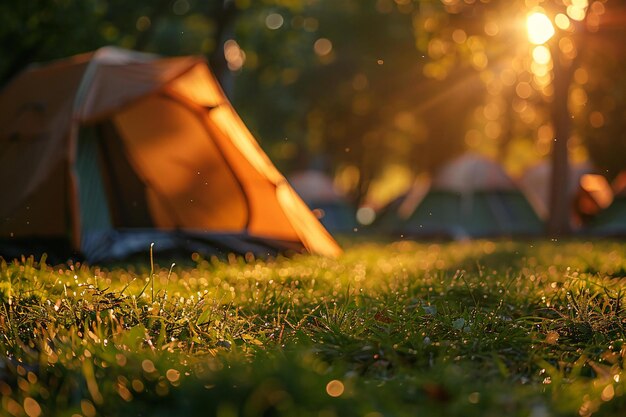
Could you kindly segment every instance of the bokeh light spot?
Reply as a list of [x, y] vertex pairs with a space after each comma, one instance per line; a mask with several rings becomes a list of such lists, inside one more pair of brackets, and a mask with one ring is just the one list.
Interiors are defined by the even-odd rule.
[[452, 38], [457, 44], [461, 44], [465, 42], [467, 39], [467, 35], [465, 31], [461, 29], [456, 29], [452, 34]]
[[325, 38], [319, 38], [314, 44], [314, 49], [315, 53], [319, 56], [323, 56], [327, 55], [332, 51], [333, 47], [332, 43], [329, 39]]
[[546, 65], [550, 62], [551, 58], [551, 55], [549, 50], [546, 46], [542, 45], [537, 45], [533, 50], [533, 58], [537, 63], [542, 65]]
[[149, 17], [147, 16], [141, 16], [137, 19], [136, 24], [136, 29], [141, 32], [148, 30], [151, 25], [151, 21]]
[[531, 43], [539, 45], [548, 41], [555, 34], [555, 30], [549, 18], [545, 14], [538, 12], [534, 12], [527, 17], [527, 25], [528, 37]]
[[376, 213], [373, 208], [365, 206], [364, 207], [360, 207], [357, 211], [356, 216], [358, 222], [363, 225], [369, 225], [373, 223], [376, 217]]
[[29, 417], [38, 417], [41, 415], [42, 411], [40, 406], [38, 402], [32, 398], [30, 397], [26, 397], [24, 401], [24, 405], [23, 407], [25, 412], [28, 416]]
[[142, 369], [147, 373], [151, 373], [155, 371], [156, 369], [153, 362], [151, 360], [147, 359], [146, 359], [142, 361]]
[[571, 24], [570, 19], [564, 14], [560, 13], [558, 14], [557, 14], [555, 18], [555, 22], [556, 26], [560, 29], [565, 30], [569, 29]]
[[589, 118], [590, 123], [592, 127], [596, 128], [600, 128], [605, 125], [605, 120], [604, 116], [601, 112], [597, 111], [594, 111], [590, 113]]
[[577, 21], [581, 21], [585, 19], [586, 12], [588, 5], [588, 0], [571, 0], [571, 4], [567, 8], [567, 15], [572, 19]]
[[480, 393], [476, 392], [472, 392], [472, 393], [468, 395], [468, 401], [472, 404], [478, 404], [480, 400]]
[[283, 16], [277, 13], [271, 13], [266, 17], [265, 21], [266, 27], [272, 30], [276, 30], [283, 26], [284, 22], [284, 20]]
[[574, 79], [578, 84], [582, 85], [586, 84], [589, 80], [589, 75], [586, 69], [584, 68], [579, 68], [575, 71], [574, 75]]
[[529, 98], [530, 97], [532, 93], [532, 89], [531, 85], [527, 82], [520, 82], [516, 87], [516, 93], [520, 98], [525, 99]]
[[344, 391], [344, 385], [341, 381], [337, 380], [332, 380], [327, 384], [326, 389], [327, 394], [332, 397], [338, 397], [342, 395]]
[[96, 413], [96, 410], [93, 404], [89, 400], [83, 399], [80, 404], [81, 410], [84, 416], [87, 417], [95, 417]]
[[612, 384], [608, 384], [603, 390], [601, 394], [601, 399], [606, 402], [610, 401], [614, 398], [615, 394], [615, 390]]
[[228, 65], [228, 68], [232, 71], [236, 71], [241, 69], [246, 59], [246, 55], [235, 40], [229, 38], [224, 44], [224, 55]]
[[498, 24], [494, 21], [490, 21], [484, 25], [484, 32], [489, 36], [496, 36], [499, 32], [499, 28]]
[[175, 382], [179, 380], [180, 376], [180, 372], [177, 370], [173, 369], [169, 369], [166, 373], [166, 378], [171, 382]]

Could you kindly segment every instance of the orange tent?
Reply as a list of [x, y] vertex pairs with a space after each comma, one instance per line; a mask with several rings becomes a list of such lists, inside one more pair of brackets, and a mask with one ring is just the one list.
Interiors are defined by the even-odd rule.
[[0, 95], [0, 187], [5, 193], [0, 202], [0, 255], [10, 256], [41, 251], [56, 252], [63, 246], [93, 262], [122, 258], [135, 252], [146, 252], [153, 241], [156, 249], [195, 251], [208, 254], [229, 252], [265, 255], [288, 251], [307, 252], [330, 256], [340, 254], [340, 248], [273, 165], [231, 106], [203, 59], [196, 57], [163, 58], [153, 55], [106, 47], [96, 51], [28, 69], [11, 82]]

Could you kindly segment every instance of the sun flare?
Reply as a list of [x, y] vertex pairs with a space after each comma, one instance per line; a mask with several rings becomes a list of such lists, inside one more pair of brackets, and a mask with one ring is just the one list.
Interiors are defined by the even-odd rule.
[[527, 25], [528, 37], [531, 43], [538, 45], [544, 44], [546, 42], [555, 34], [555, 29], [550, 19], [544, 14], [540, 12], [534, 12], [527, 17]]

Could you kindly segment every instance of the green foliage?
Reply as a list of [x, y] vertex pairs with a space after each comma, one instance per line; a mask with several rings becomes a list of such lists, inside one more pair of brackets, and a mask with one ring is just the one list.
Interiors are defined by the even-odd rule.
[[[4, 84], [27, 65], [88, 51], [106, 45], [114, 45], [168, 55], [198, 54], [207, 56], [235, 105], [279, 167], [288, 170], [315, 164], [333, 172], [347, 166], [358, 167], [360, 176], [352, 197], [362, 199], [372, 181], [389, 163], [402, 163], [416, 172], [433, 169], [462, 148], [465, 119], [474, 107], [451, 96], [433, 106], [424, 104], [446, 87], [443, 83], [424, 80], [421, 69], [429, 57], [416, 49], [412, 13], [398, 9], [393, 3], [374, 0], [328, 1], [216, 1], [168, 0], [131, 2], [116, 0], [49, 0], [42, 3], [0, 6], [0, 83]], [[243, 61], [227, 69], [222, 44], [228, 40], [237, 42]], [[467, 96], [480, 101], [481, 94]]]
[[[363, 202], [373, 182], [384, 177], [389, 167], [404, 166], [408, 175], [433, 171], [466, 148], [500, 157], [511, 170], [518, 173], [550, 152], [555, 131], [550, 112], [554, 98], [551, 60], [543, 70], [537, 70], [523, 24], [527, 13], [537, 2], [550, 16], [567, 12], [566, 2], [489, 1], [297, 0], [152, 0], [47, 0], [0, 4], [0, 85], [31, 64], [112, 45], [169, 55], [197, 54], [206, 56], [241, 115], [275, 163], [286, 173], [309, 166], [326, 169], [330, 174], [351, 173], [344, 182], [354, 201]], [[594, 162], [611, 177], [624, 168], [619, 150], [623, 148], [624, 81], [620, 71], [624, 30], [610, 16], [620, 16], [621, 6], [615, 2], [589, 1], [587, 21], [576, 28], [558, 31], [554, 45], [561, 38], [572, 41], [571, 65], [585, 71], [575, 73], [571, 84], [570, 105], [576, 128], [570, 149], [578, 159], [584, 157], [583, 143]], [[225, 41], [231, 41], [230, 63], [225, 61]]]
[[[370, 183], [389, 162], [400, 162], [413, 167], [417, 172], [431, 167], [418, 157], [423, 153], [432, 156], [436, 150], [432, 143], [426, 143], [427, 128], [424, 124], [425, 115], [416, 111], [425, 98], [420, 95], [421, 72], [424, 56], [415, 49], [411, 15], [400, 12], [393, 7], [382, 13], [374, 0], [352, 1], [327, 1], [309, 2], [297, 11], [284, 8], [251, 8], [238, 19], [236, 35], [243, 49], [251, 56], [235, 80], [234, 99], [238, 108], [262, 138], [275, 143], [269, 150], [274, 160], [288, 169], [319, 165], [329, 170], [348, 165], [357, 166], [360, 172], [360, 189], [354, 190], [358, 200], [367, 189]], [[280, 28], [273, 30], [257, 23], [263, 22], [270, 13], [279, 13], [285, 21]], [[331, 47], [328, 51], [315, 48], [316, 42], [329, 42]], [[453, 124], [463, 116], [450, 114]], [[326, 156], [324, 161], [315, 159], [321, 155]]]
[[118, 0], [46, 0], [35, 2], [3, 3], [0, 8], [0, 84], [4, 84], [22, 69], [30, 64], [87, 52], [106, 45], [115, 45], [132, 49], [153, 51], [167, 55], [196, 54], [208, 54], [216, 48], [216, 28], [222, 5], [220, 1], [202, 2], [187, 0], [128, 1]]
[[[109, 44], [170, 55], [191, 54], [207, 55], [243, 117], [278, 166], [287, 171], [309, 165], [322, 165], [331, 172], [350, 166], [359, 168], [359, 178], [352, 191], [354, 199], [361, 200], [371, 184], [389, 164], [403, 164], [414, 172], [433, 171], [451, 157], [469, 147], [510, 159], [519, 159], [519, 143], [539, 140], [537, 149], [527, 145], [533, 154], [513, 163], [519, 169], [549, 152], [550, 86], [533, 75], [531, 52], [522, 23], [529, 8], [524, 1], [496, 2], [357, 0], [305, 0], [229, 1], [166, 0], [130, 2], [119, 0], [49, 0], [0, 5], [0, 80], [2, 84], [31, 63], [87, 51]], [[584, 106], [579, 97], [573, 107], [580, 141], [586, 143], [594, 160], [612, 176], [624, 166], [613, 151], [621, 145], [622, 92], [619, 70], [622, 30], [597, 19], [620, 12], [616, 4], [599, 2], [589, 8], [593, 29], [574, 39], [580, 51], [575, 64], [585, 69], [587, 75], [576, 77], [572, 87], [584, 90], [590, 106]], [[222, 46], [225, 40], [236, 40], [243, 57], [239, 64], [227, 69]], [[556, 2], [543, 5], [549, 14], [564, 12], [564, 6]], [[520, 83], [538, 87], [518, 98]], [[517, 140], [517, 147], [508, 147]]]
[[[106, 270], [77, 265], [53, 267], [30, 259], [0, 266], [0, 415], [225, 415], [285, 415], [432, 416], [501, 415], [504, 409], [509, 415], [620, 415], [624, 408], [624, 284], [626, 265], [622, 243], [520, 243], [480, 241], [471, 243], [421, 244], [406, 242], [353, 245], [339, 260], [303, 257], [246, 263], [197, 259], [193, 267]], [[154, 282], [154, 292], [144, 290]]]

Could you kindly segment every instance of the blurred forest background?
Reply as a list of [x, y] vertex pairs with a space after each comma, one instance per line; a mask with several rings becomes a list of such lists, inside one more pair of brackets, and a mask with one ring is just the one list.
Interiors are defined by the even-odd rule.
[[573, 124], [568, 146], [572, 162], [589, 160], [611, 181], [625, 166], [626, 73], [621, 69], [626, 50], [626, 6], [621, 1], [603, 0], [154, 0], [43, 0], [0, 3], [0, 82], [2, 86], [26, 66], [111, 45], [168, 55], [198, 54], [206, 56], [236, 108], [272, 159], [285, 172], [309, 166], [325, 169], [355, 202], [387, 200], [407, 188], [418, 174], [432, 172], [448, 160], [470, 149], [499, 159], [513, 176], [548, 156], [555, 136], [550, 110], [554, 94], [550, 57], [537, 56], [526, 34], [525, 17], [537, 5], [553, 16], [564, 15], [559, 25], [558, 47], [573, 68], [569, 89], [569, 106]]

